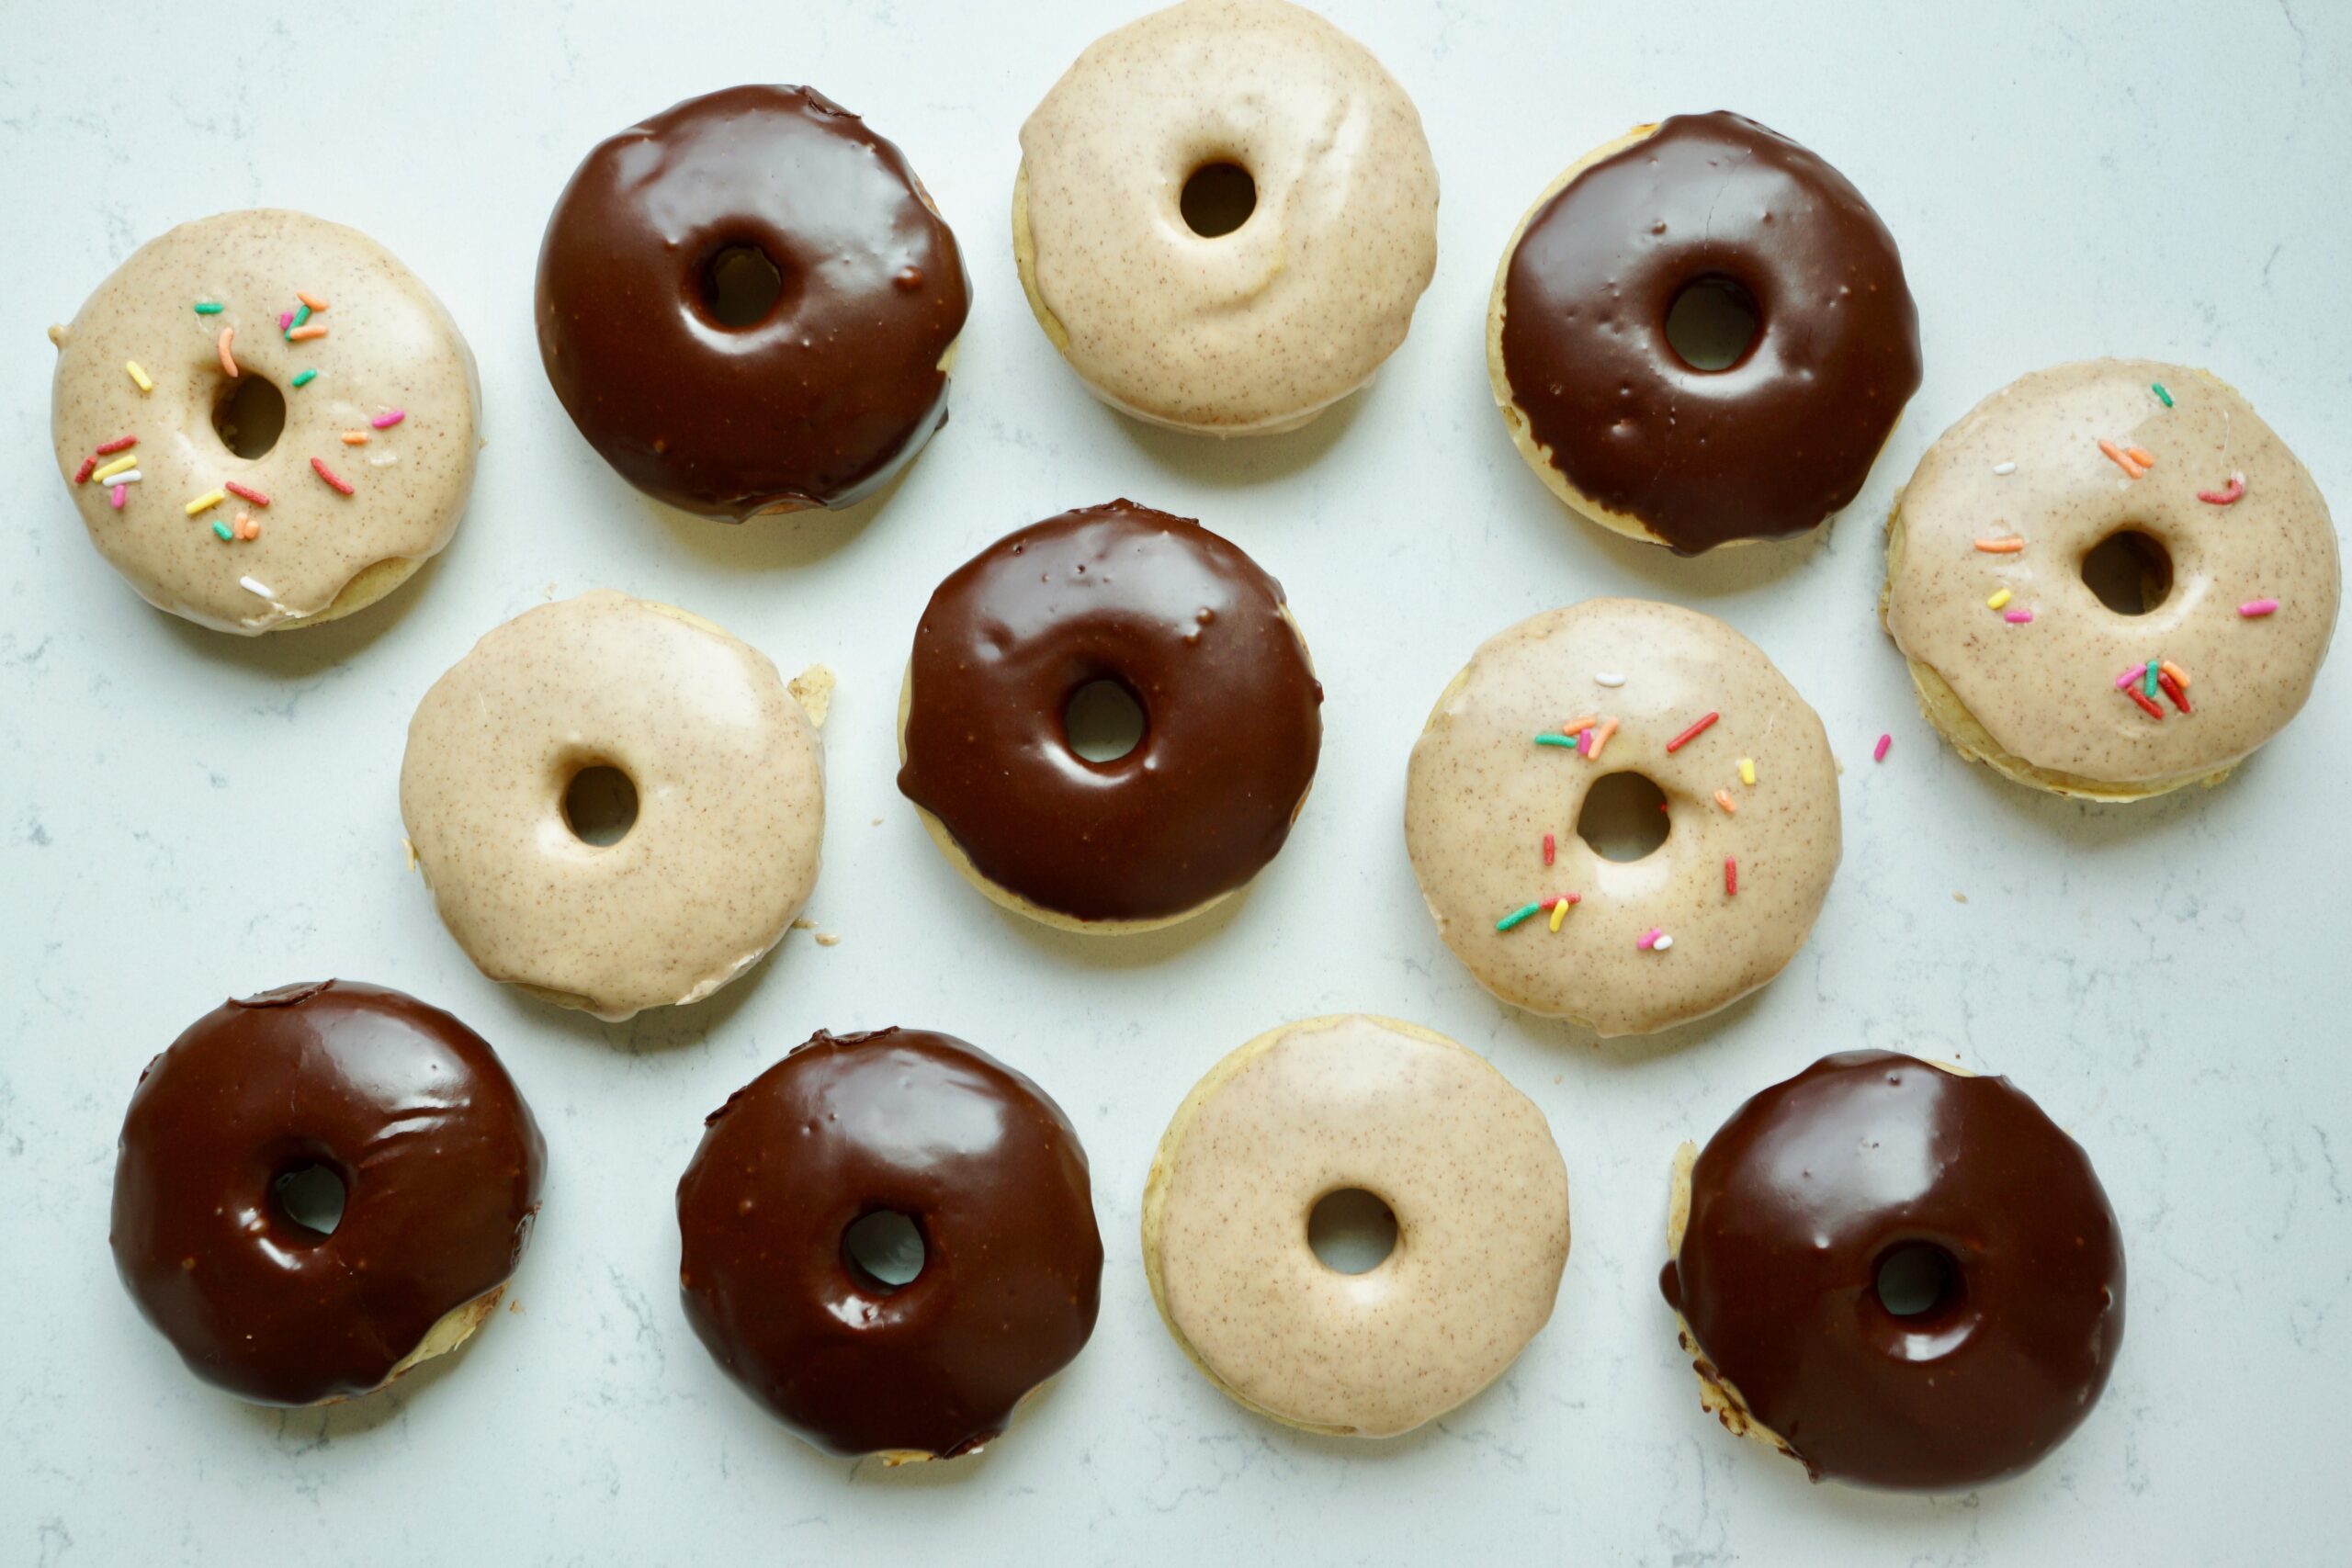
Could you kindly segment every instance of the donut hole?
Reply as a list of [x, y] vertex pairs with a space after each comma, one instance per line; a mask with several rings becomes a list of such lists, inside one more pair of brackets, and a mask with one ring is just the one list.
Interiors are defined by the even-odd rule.
[[1090, 763], [1109, 763], [1128, 755], [1141, 743], [1146, 728], [1145, 714], [1139, 701], [1122, 682], [1108, 678], [1089, 682], [1073, 693], [1066, 705], [1063, 718], [1067, 744], [1075, 754]]
[[1629, 863], [1645, 859], [1664, 844], [1671, 829], [1664, 792], [1645, 774], [1618, 771], [1598, 779], [1588, 792], [1577, 821], [1577, 833], [1596, 853], [1611, 862]]
[[2084, 583], [2105, 607], [2121, 615], [2137, 616], [2152, 613], [2166, 600], [2173, 587], [2174, 570], [2169, 552], [2160, 540], [2141, 529], [2126, 527], [2109, 535], [2086, 553], [2080, 567]]
[[1958, 1260], [1945, 1248], [1929, 1241], [1896, 1245], [1880, 1257], [1873, 1277], [1873, 1291], [1882, 1307], [1894, 1318], [1915, 1320], [1939, 1317], [1960, 1303], [1966, 1292]]
[[1666, 322], [1667, 342], [1682, 362], [1693, 370], [1711, 373], [1729, 369], [1745, 356], [1760, 332], [1761, 313], [1748, 289], [1731, 278], [1708, 275], [1685, 285], [1669, 306]]
[[1180, 211], [1188, 227], [1199, 237], [1218, 238], [1239, 230], [1254, 212], [1257, 197], [1254, 179], [1246, 169], [1231, 162], [1218, 161], [1199, 167], [1187, 178], [1180, 196]]
[[752, 243], [732, 243], [717, 250], [705, 262], [699, 276], [703, 310], [717, 324], [733, 332], [762, 324], [773, 312], [785, 289], [782, 271], [763, 249]]
[[1339, 1274], [1360, 1275], [1376, 1268], [1395, 1251], [1398, 1227], [1393, 1212], [1385, 1201], [1361, 1188], [1346, 1188], [1326, 1194], [1311, 1208], [1307, 1222], [1307, 1244], [1321, 1263]]
[[605, 763], [592, 763], [574, 773], [562, 795], [562, 809], [566, 824], [576, 838], [591, 845], [606, 848], [620, 841], [632, 829], [639, 812], [639, 796], [634, 782], [621, 770]]
[[271, 1182], [271, 1202], [280, 1222], [322, 1239], [334, 1234], [341, 1222], [348, 1198], [347, 1185], [340, 1172], [329, 1165], [311, 1160], [280, 1172]]
[[283, 433], [288, 411], [283, 391], [266, 378], [247, 368], [236, 378], [222, 377], [211, 410], [211, 423], [220, 442], [233, 456], [249, 460], [260, 458], [273, 449]]
[[926, 1249], [921, 1229], [910, 1216], [895, 1211], [878, 1210], [865, 1214], [845, 1229], [841, 1242], [844, 1262], [860, 1282], [887, 1292], [900, 1289], [920, 1276], [926, 1261]]

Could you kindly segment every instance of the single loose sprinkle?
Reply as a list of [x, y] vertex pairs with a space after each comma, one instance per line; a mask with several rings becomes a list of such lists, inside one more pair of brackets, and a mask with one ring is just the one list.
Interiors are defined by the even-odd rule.
[[306, 368], [291, 378], [291, 385], [298, 389], [304, 387], [316, 378], [318, 372], [313, 368]]
[[2025, 542], [2021, 536], [2010, 536], [1997, 538], [1979, 538], [1974, 543], [1974, 547], [1981, 552], [1996, 554], [2018, 553], [2025, 547]]
[[211, 525], [212, 531], [222, 543], [229, 543], [234, 536], [227, 524], [215, 520]]
[[1669, 935], [1660, 933], [1652, 944], [1652, 952], [1662, 953], [1670, 949], [1674, 943], [1674, 939]]
[[1713, 799], [1724, 813], [1727, 815], [1736, 814], [1738, 805], [1727, 789], [1719, 788], [1714, 792]]
[[2128, 477], [2135, 480], [2143, 477], [2145, 470], [2112, 441], [2101, 437], [2098, 442], [2098, 449], [2126, 473]]
[[2190, 679], [2187, 672], [2168, 660], [2160, 660], [2158, 665], [2160, 675], [2167, 674], [2171, 676], [2185, 689], [2191, 683]]
[[240, 578], [240, 584], [245, 591], [266, 600], [273, 599], [274, 595], [268, 587], [248, 574]]
[[1637, 939], [1637, 948], [1645, 951], [1651, 950], [1664, 938], [1660, 928], [1653, 927], [1643, 932]]
[[1997, 476], [2006, 477], [2016, 472], [2018, 465], [2013, 461], [2004, 461], [1994, 466], [1993, 472]]
[[2193, 712], [2184, 689], [2178, 681], [2171, 674], [2159, 671], [2159, 682], [2166, 696], [2180, 712], [2186, 715]]
[[288, 341], [299, 343], [311, 341], [327, 335], [328, 330], [326, 326], [315, 323], [295, 327], [286, 333]]
[[1710, 711], [1668, 742], [1665, 749], [1668, 753], [1672, 753], [1696, 738], [1719, 719], [1719, 712]]
[[1533, 743], [1541, 746], [1562, 747], [1580, 749], [1579, 738], [1548, 733], [1540, 733], [1532, 738]]
[[2169, 409], [2175, 407], [2175, 400], [2162, 383], [2152, 383], [2150, 389], [2165, 408]]
[[371, 438], [370, 434], [363, 430], [353, 430], [341, 433], [340, 441], [346, 446], [356, 446], [368, 444]]
[[1561, 726], [1561, 734], [1573, 736], [1596, 725], [1599, 721], [1598, 716], [1582, 716]]
[[236, 379], [241, 374], [232, 352], [232, 345], [235, 330], [234, 326], [226, 326], [221, 329], [217, 344], [220, 362], [226, 375]]
[[110, 504], [116, 510], [119, 511], [124, 507], [128, 493], [127, 486], [118, 482], [109, 492]]
[[2003, 586], [1985, 600], [1989, 609], [2001, 610], [2011, 601], [2012, 595], [2010, 589]]
[[2125, 449], [2125, 454], [2143, 469], [2153, 468], [2156, 464], [2156, 458], [2144, 448], [2135, 446]]
[[1626, 677], [1621, 672], [1597, 672], [1594, 677], [1597, 683], [1604, 687], [1611, 688], [1623, 687]]
[[1739, 774], [1743, 784], [1751, 786], [1755, 784], [1757, 777], [1755, 765], [1752, 758], [1741, 758], [1738, 764]]
[[1892, 738], [1890, 734], [1882, 734], [1873, 748], [1872, 756], [1874, 763], [1883, 761], [1891, 746]]
[[100, 457], [109, 456], [128, 449], [137, 445], [136, 434], [127, 434], [113, 440], [96, 446], [94, 450]]
[[196, 302], [193, 307], [195, 313], [201, 315], [216, 315], [221, 313], [225, 307], [220, 302], [206, 300]]
[[116, 458], [96, 470], [91, 477], [100, 482], [107, 482], [115, 475], [136, 468], [140, 460], [136, 456], [127, 456]]
[[1548, 866], [1555, 863], [1555, 839], [1554, 834], [1547, 832], [1542, 838], [1542, 852], [1543, 863]]
[[2219, 491], [2199, 490], [2198, 499], [2202, 502], [2218, 506], [2232, 505], [2245, 494], [2245, 480], [2243, 473], [2234, 471], [2230, 474], [2226, 487]]
[[1499, 932], [1507, 932], [1534, 915], [1542, 907], [1541, 902], [1531, 902], [1498, 919], [1495, 929]]
[[298, 289], [295, 294], [299, 301], [304, 306], [313, 311], [324, 311], [329, 308], [327, 302], [322, 299], [309, 292]]
[[97, 459], [94, 457], [85, 457], [74, 474], [73, 481], [76, 486], [89, 482], [97, 465]]
[[2006, 612], [2005, 618], [2008, 623], [2019, 625], [2030, 623], [2034, 618], [2033, 612], [2028, 609], [2015, 609]]
[[239, 481], [225, 481], [223, 488], [230, 493], [260, 507], [266, 507], [272, 503], [267, 495]]
[[1586, 753], [1588, 759], [1597, 761], [1603, 747], [1618, 728], [1618, 722], [1614, 717], [1605, 719], [1595, 728], [1589, 732], [1591, 739], [1589, 749]]
[[1724, 862], [1724, 889], [1727, 896], [1736, 896], [1737, 892], [1737, 870], [1736, 857], [1726, 856]]
[[[371, 420], [372, 426], [377, 429], [385, 429], [401, 423], [405, 418], [404, 410], [393, 408]], [[1610, 683], [1604, 680], [1603, 684]]]
[[311, 465], [319, 477], [332, 488], [345, 497], [355, 493], [354, 487], [331, 468], [320, 458], [314, 457], [310, 459]]
[[1555, 933], [1560, 931], [1566, 915], [1573, 901], [1569, 897], [1563, 897], [1555, 899], [1552, 904], [1552, 910], [1548, 923], [1550, 931]]
[[2278, 600], [2265, 598], [2246, 602], [2238, 606], [2238, 613], [2245, 618], [2259, 618], [2268, 616], [2277, 611], [2279, 606]]
[[2164, 718], [2163, 709], [2135, 687], [2126, 687], [2123, 693], [2153, 718], [2160, 721]]
[[153, 384], [147, 373], [135, 360], [126, 360], [125, 365], [126, 371], [142, 393], [152, 392]]
[[219, 504], [226, 499], [225, 491], [215, 489], [200, 495], [187, 502], [184, 509], [187, 515], [193, 517]]

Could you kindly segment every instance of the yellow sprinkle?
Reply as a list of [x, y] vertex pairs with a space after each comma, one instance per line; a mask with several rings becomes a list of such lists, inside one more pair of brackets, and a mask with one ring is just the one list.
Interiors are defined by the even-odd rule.
[[2010, 591], [2006, 587], [1997, 591], [1986, 600], [1987, 607], [1998, 611], [2010, 602], [2012, 595]]
[[150, 377], [136, 361], [126, 360], [124, 368], [142, 393], [152, 392], [153, 384]]
[[187, 515], [194, 516], [223, 502], [227, 498], [223, 490], [215, 489], [198, 496], [186, 504], [185, 511]]
[[1756, 782], [1756, 771], [1753, 760], [1749, 758], [1741, 758], [1737, 768], [1743, 784], [1752, 786]]
[[1566, 913], [1570, 906], [1565, 898], [1559, 898], [1554, 904], [1549, 921], [1549, 930], [1553, 932], [1560, 931]]
[[92, 481], [103, 483], [116, 474], [137, 467], [139, 459], [135, 454], [114, 459], [94, 471], [91, 476]]

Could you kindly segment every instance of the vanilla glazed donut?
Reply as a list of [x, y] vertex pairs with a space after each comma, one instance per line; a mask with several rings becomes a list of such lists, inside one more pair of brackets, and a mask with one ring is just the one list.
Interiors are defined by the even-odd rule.
[[[746, 972], [773, 948], [805, 905], [818, 874], [823, 820], [822, 761], [819, 736], [832, 677], [817, 668], [786, 685], [765, 656], [697, 615], [606, 590], [533, 609], [489, 633], [428, 690], [410, 723], [401, 777], [401, 807], [413, 856], [451, 934], [485, 976], [616, 1022], [649, 1007], [698, 1002]], [[597, 782], [633, 797], [636, 811], [616, 841], [592, 841], [571, 814], [576, 787], [593, 769]]]
[[1130, 416], [1179, 430], [1226, 436], [1296, 429], [1364, 383], [1404, 339], [1435, 265], [1438, 180], [1418, 113], [1403, 89], [1363, 47], [1319, 17], [1284, 0], [1188, 0], [1131, 22], [1089, 46], [1023, 124], [1012, 209], [1014, 255], [1029, 304], [1048, 337], [1096, 397]]
[[[296, 211], [256, 209], [186, 222], [140, 248], [96, 288], [69, 325], [50, 330], [59, 351], [52, 387], [52, 447], [95, 547], [147, 603], [210, 628], [247, 635], [325, 623], [386, 596], [450, 541], [468, 502], [480, 441], [481, 400], [473, 357], [452, 319], [419, 279], [377, 243], [354, 230]], [[282, 429], [269, 404], [282, 400]]]
[[1999, 1480], [2040, 1461], [2087, 1416], [2109, 1380], [2123, 1333], [2125, 1268], [2118, 1222], [2085, 1151], [2008, 1080], [1878, 1050], [1836, 1054], [1750, 1098], [1700, 1150], [1686, 1142], [1676, 1155], [1661, 1287], [1700, 1382], [1701, 1404], [1726, 1428], [1802, 1461], [1814, 1478], [1901, 1489], [1960, 1491]]
[[[1602, 527], [1690, 556], [1721, 545], [1791, 536], [1810, 530], [1853, 501], [1922, 377], [1917, 313], [1893, 236], [1851, 182], [1807, 149], [1741, 116], [1713, 112], [1641, 126], [1569, 166], [1523, 217], [1498, 265], [1488, 309], [1487, 357], [1494, 395], [1521, 454], [1559, 500]], [[1669, 321], [1685, 294], [1705, 289], [1752, 321], [1752, 336], [1726, 365], [1708, 369], [1685, 358], [1669, 336]]]
[[2240, 394], [2209, 372], [2152, 361], [2099, 359], [2034, 372], [1984, 400], [1929, 446], [1890, 514], [1882, 623], [1905, 658], [1926, 716], [1964, 755], [2024, 785], [2109, 802], [2145, 799], [2190, 784], [2216, 784], [2288, 723], [2304, 705], [2332, 638], [2341, 592], [2337, 542], [2327, 507], [2310, 473]]
[[[1531, 617], [1487, 640], [1442, 694], [1412, 751], [1408, 775], [1404, 836], [1420, 889], [1442, 938], [1486, 989], [1513, 1006], [1577, 1021], [1605, 1037], [1657, 1031], [1711, 1013], [1770, 981], [1805, 942], [1842, 852], [1837, 767], [1820, 718], [1760, 650], [1720, 620], [1648, 600], [1597, 599]], [[1577, 832], [1588, 795], [1603, 778], [1621, 772], [1645, 776], [1663, 794], [1668, 825], [1663, 844], [1636, 861], [1603, 858]]]
[[[120, 1132], [108, 1245], [132, 1299], [198, 1377], [251, 1403], [288, 1406], [327, 1404], [380, 1390], [422, 1362], [457, 1348], [486, 1321], [525, 1252], [538, 1206], [547, 1153], [530, 1110], [489, 1044], [450, 1014], [397, 991], [345, 980], [291, 985], [222, 1004], [189, 1027], [142, 1071]], [[297, 1178], [325, 1171], [344, 1195], [336, 1216], [298, 1202]]]
[[[1182, 1101], [1156, 1151], [1143, 1201], [1142, 1231], [1148, 1281], [1170, 1336], [1215, 1386], [1247, 1408], [1289, 1426], [1336, 1436], [1396, 1437], [1459, 1405], [1500, 1376], [1550, 1317], [1569, 1249], [1568, 1180], [1544, 1113], [1475, 1052], [1420, 1026], [1369, 1015], [1335, 1015], [1290, 1023], [1259, 1035], [1217, 1064]], [[1365, 1190], [1387, 1204], [1396, 1222], [1393, 1250], [1367, 1272], [1347, 1275], [1326, 1265], [1308, 1246], [1308, 1214], [1326, 1195]]]

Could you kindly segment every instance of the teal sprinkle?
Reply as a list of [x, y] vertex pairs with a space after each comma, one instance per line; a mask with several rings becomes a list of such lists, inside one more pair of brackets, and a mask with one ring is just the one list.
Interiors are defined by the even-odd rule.
[[312, 313], [310, 306], [305, 304], [300, 306], [286, 330], [286, 335], [289, 341], [292, 331], [300, 328], [310, 320]]
[[1535, 744], [1543, 746], [1563, 747], [1576, 749], [1578, 743], [1576, 738], [1562, 735], [1544, 733], [1532, 738]]
[[202, 315], [214, 315], [223, 312], [224, 307], [221, 303], [211, 301], [200, 301], [196, 303], [193, 308], [196, 313]]
[[216, 520], [211, 524], [211, 529], [222, 542], [230, 542], [232, 537], [232, 531], [226, 524]]
[[1540, 903], [1532, 902], [1498, 920], [1496, 928], [1498, 932], [1507, 932], [1537, 913], [1542, 907]]
[[291, 378], [291, 385], [298, 389], [303, 387], [315, 378], [318, 373], [314, 368], [306, 368]]
[[2161, 383], [2151, 383], [2151, 390], [2167, 409], [2176, 407], [2174, 398]]
[[2153, 698], [2157, 693], [2158, 689], [2159, 660], [2151, 659], [2146, 662], [2143, 677], [2143, 693]]

